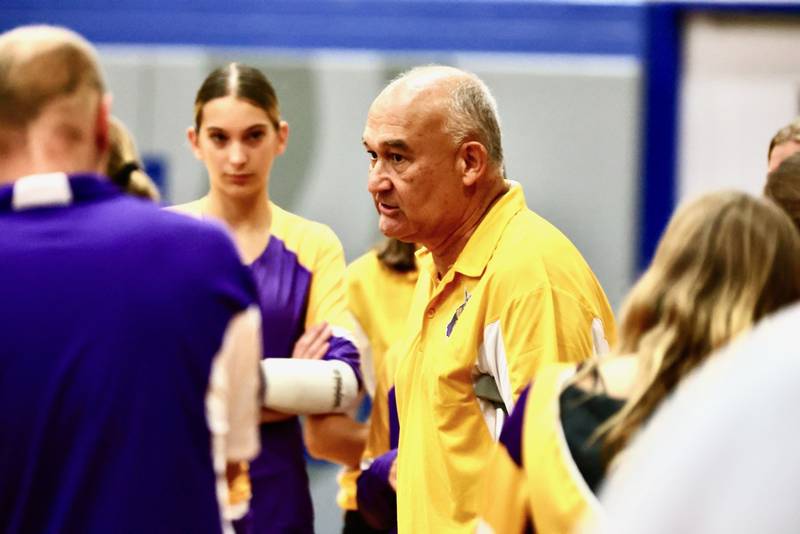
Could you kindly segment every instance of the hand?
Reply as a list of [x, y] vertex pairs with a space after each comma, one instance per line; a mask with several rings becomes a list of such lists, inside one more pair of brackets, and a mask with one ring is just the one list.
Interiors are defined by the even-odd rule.
[[397, 492], [397, 459], [395, 458], [392, 464], [389, 474], [389, 483], [394, 491]]
[[292, 353], [292, 358], [305, 359], [320, 359], [325, 355], [329, 348], [329, 340], [332, 334], [332, 328], [328, 323], [324, 322], [308, 328], [295, 344]]

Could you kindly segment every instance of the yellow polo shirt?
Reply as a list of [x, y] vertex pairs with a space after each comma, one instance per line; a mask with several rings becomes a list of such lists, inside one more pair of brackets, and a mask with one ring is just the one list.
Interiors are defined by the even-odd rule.
[[502, 413], [475, 396], [472, 385], [477, 374], [491, 374], [509, 413], [521, 391], [543, 364], [555, 361], [581, 361], [592, 354], [592, 321], [600, 319], [609, 342], [616, 338], [611, 306], [593, 273], [574, 245], [556, 228], [527, 208], [521, 186], [510, 182], [510, 189], [489, 210], [448, 272], [439, 280], [429, 253], [423, 249], [418, 253], [419, 277], [404, 333], [397, 345], [401, 356], [395, 378], [400, 425], [398, 468], [398, 525], [400, 533], [474, 532], [484, 469], [502, 425]]
[[[389, 436], [388, 393], [393, 385], [394, 367], [388, 364], [386, 356], [388, 348], [400, 335], [409, 307], [418, 275], [417, 270], [404, 273], [396, 272], [380, 262], [374, 250], [354, 260], [347, 268], [346, 277], [348, 307], [355, 320], [357, 332], [368, 341], [365, 347], [360, 347], [362, 371], [365, 383], [374, 385], [374, 391], [369, 391], [373, 398], [367, 442], [363, 458], [369, 461], [389, 450]], [[356, 495], [356, 481], [361, 471], [344, 468], [338, 479], [340, 488], [337, 497], [337, 503], [343, 510], [357, 510]]]

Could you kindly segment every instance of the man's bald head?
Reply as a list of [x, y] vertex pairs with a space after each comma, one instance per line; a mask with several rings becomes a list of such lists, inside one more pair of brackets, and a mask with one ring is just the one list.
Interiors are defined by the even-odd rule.
[[402, 90], [415, 95], [427, 92], [452, 89], [461, 81], [468, 79], [477, 79], [473, 74], [453, 67], [442, 65], [427, 65], [415, 67], [400, 74], [391, 81], [381, 93], [378, 98], [385, 94], [396, 93]]
[[76, 33], [64, 28], [48, 26], [25, 26], [0, 34], [0, 149], [1, 181], [7, 181], [23, 173], [96, 171], [107, 149], [107, 104], [104, 98], [105, 88], [96, 52], [90, 43]]
[[503, 156], [500, 125], [496, 102], [485, 83], [473, 74], [450, 66], [430, 65], [414, 68], [397, 76], [377, 97], [373, 106], [382, 102], [390, 101], [394, 104], [402, 103], [428, 106], [430, 112], [440, 112], [445, 119], [445, 128], [456, 146], [468, 140], [478, 141], [484, 146], [494, 167], [502, 174]]

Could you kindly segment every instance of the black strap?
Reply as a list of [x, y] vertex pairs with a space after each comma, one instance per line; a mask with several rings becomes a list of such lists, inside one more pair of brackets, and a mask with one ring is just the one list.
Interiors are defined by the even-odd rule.
[[497, 409], [502, 409], [505, 415], [508, 415], [507, 409], [500, 393], [496, 382], [493, 376], [489, 374], [479, 374], [476, 378], [473, 384], [473, 388], [475, 393], [478, 398], [490, 403]]

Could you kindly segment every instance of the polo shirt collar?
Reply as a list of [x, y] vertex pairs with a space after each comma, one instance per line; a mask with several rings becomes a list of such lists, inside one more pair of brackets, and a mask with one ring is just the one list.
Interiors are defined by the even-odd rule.
[[18, 211], [37, 208], [51, 208], [101, 199], [121, 194], [118, 188], [103, 177], [95, 174], [87, 173], [67, 175], [63, 173], [51, 173], [26, 176], [18, 179], [13, 183], [0, 188], [0, 212], [9, 211]]
[[[523, 190], [518, 182], [506, 180], [509, 189], [494, 203], [483, 218], [459, 255], [451, 271], [470, 277], [479, 277], [484, 271], [495, 250], [500, 237], [511, 218], [526, 206]], [[424, 247], [419, 249], [416, 254], [419, 261], [426, 256], [430, 255], [430, 251]], [[436, 270], [431, 260], [432, 273], [435, 278]]]

